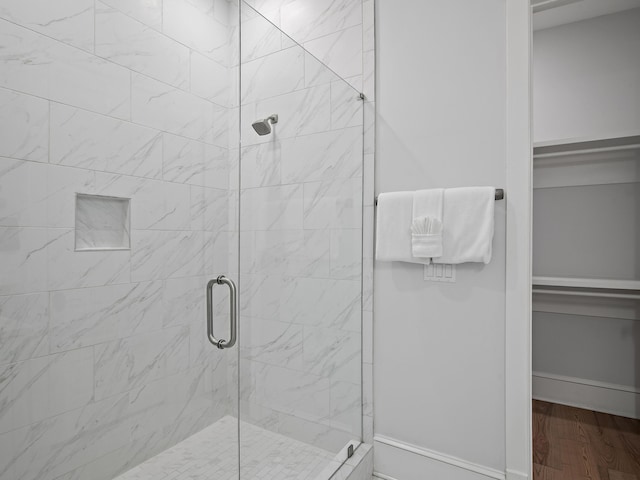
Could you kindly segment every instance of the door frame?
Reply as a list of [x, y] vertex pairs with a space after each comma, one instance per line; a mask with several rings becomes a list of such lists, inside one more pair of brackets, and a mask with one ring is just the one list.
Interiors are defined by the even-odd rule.
[[505, 327], [505, 438], [506, 480], [523, 480], [532, 478], [532, 448], [531, 427], [532, 423], [531, 396], [531, 314], [532, 228], [532, 85], [531, 76], [532, 38], [532, 15], [529, 0], [506, 0], [507, 42], [507, 117], [506, 135], [507, 169], [507, 219]]

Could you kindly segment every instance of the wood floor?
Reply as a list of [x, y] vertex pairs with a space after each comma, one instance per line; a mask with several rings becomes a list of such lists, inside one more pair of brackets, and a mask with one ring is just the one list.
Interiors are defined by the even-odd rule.
[[640, 421], [636, 420], [557, 404], [533, 400], [533, 446], [534, 480], [640, 480]]

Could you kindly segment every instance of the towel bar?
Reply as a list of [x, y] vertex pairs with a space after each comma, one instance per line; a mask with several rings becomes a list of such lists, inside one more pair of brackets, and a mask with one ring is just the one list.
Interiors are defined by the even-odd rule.
[[[504, 198], [504, 189], [499, 188], [495, 190], [495, 199], [496, 201], [505, 199]], [[376, 195], [375, 200], [375, 204], [376, 206], [378, 202], [378, 198]]]

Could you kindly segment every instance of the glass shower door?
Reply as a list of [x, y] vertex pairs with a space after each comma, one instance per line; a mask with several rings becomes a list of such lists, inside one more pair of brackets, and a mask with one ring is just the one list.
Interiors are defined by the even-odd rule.
[[241, 478], [329, 478], [347, 458], [349, 446], [358, 447], [362, 430], [361, 365], [362, 221], [363, 104], [357, 91], [252, 8], [241, 1], [240, 87], [239, 91], [240, 145], [237, 170], [237, 204], [239, 208], [239, 366], [240, 458]]

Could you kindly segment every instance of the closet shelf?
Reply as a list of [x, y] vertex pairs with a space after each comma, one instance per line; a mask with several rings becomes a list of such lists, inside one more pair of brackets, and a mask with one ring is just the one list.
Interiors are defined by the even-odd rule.
[[533, 292], [541, 294], [576, 296], [581, 296], [640, 300], [640, 280], [627, 280], [596, 278], [564, 277], [553, 277], [533, 276]]
[[540, 142], [534, 143], [534, 159], [550, 158], [567, 156], [579, 154], [585, 154], [607, 152], [640, 150], [640, 132], [616, 136], [583, 138], [578, 138]]
[[562, 277], [533, 276], [533, 286], [550, 286], [557, 287], [580, 288], [604, 289], [627, 290], [640, 290], [640, 280], [624, 280], [600, 278]]

